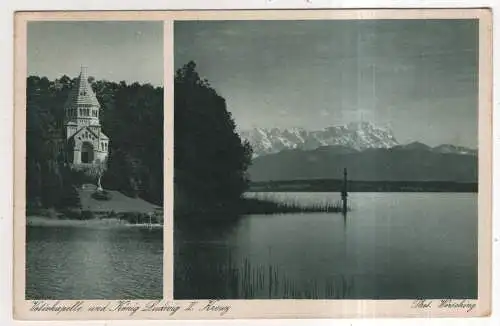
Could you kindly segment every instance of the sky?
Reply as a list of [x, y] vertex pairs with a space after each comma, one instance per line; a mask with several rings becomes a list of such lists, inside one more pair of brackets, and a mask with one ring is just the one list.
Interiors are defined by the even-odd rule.
[[334, 21], [193, 21], [174, 22], [174, 63], [176, 69], [191, 60], [196, 62], [198, 71], [225, 99], [239, 129], [300, 127], [312, 130], [353, 122], [368, 121], [391, 129], [400, 143], [420, 141], [432, 146], [447, 143], [477, 148], [478, 66], [478, 22], [473, 20], [338, 20]]
[[88, 74], [98, 80], [119, 81], [147, 83], [157, 86], [163, 86], [163, 22], [155, 21], [138, 21], [128, 22], [110, 21], [66, 22], [62, 21], [56, 22], [29, 22], [28, 27], [27, 58], [29, 75], [44, 76], [52, 80], [65, 74], [71, 77], [77, 77], [82, 65], [87, 67]]

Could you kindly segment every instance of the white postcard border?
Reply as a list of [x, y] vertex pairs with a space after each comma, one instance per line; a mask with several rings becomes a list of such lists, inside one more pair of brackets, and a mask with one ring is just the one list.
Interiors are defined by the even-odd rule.
[[[492, 219], [491, 215], [492, 167], [492, 35], [491, 14], [488, 10], [472, 9], [460, 9], [446, 10], [424, 9], [378, 10], [314, 10], [226, 11], [102, 12], [68, 12], [21, 13], [17, 16], [15, 28], [15, 93], [14, 185], [14, 318], [27, 320], [110, 319], [186, 319], [286, 318], [424, 317], [451, 317], [484, 316], [490, 314], [491, 300], [491, 233]], [[172, 204], [172, 185], [171, 180], [173, 169], [173, 148], [172, 137], [173, 89], [167, 84], [173, 75], [173, 46], [172, 21], [197, 19], [216, 20], [273, 19], [385, 19], [420, 19], [424, 18], [447, 19], [480, 19], [479, 110], [479, 204], [478, 245], [479, 249], [478, 300], [469, 300], [477, 303], [477, 307], [469, 312], [463, 309], [437, 309], [439, 300], [434, 300], [434, 307], [427, 309], [411, 308], [415, 300], [223, 300], [214, 304], [221, 306], [231, 306], [227, 312], [194, 309], [186, 310], [192, 301], [173, 301], [171, 296], [173, 284], [172, 214], [165, 208], [164, 264], [164, 292], [167, 298], [159, 305], [181, 306], [173, 315], [169, 310], [160, 312], [138, 311], [132, 314], [128, 311], [89, 312], [84, 309], [76, 312], [32, 311], [34, 302], [24, 300], [25, 234], [25, 191], [25, 129], [26, 21], [35, 20], [165, 20], [165, 120], [165, 207]], [[83, 306], [108, 303], [108, 301], [83, 301]], [[145, 308], [152, 300], [131, 301]], [[78, 301], [60, 301], [60, 305], [70, 307]], [[198, 301], [196, 308], [204, 308], [208, 301]], [[55, 300], [46, 302], [54, 305]], [[116, 306], [116, 300], [109, 303]]]

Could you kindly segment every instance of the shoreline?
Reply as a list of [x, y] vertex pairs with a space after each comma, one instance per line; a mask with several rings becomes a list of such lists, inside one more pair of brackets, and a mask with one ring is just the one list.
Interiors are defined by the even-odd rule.
[[131, 224], [121, 220], [117, 219], [96, 219], [84, 220], [62, 219], [57, 219], [41, 216], [30, 215], [32, 216], [26, 216], [26, 226], [60, 227], [71, 227], [94, 228], [102, 229], [113, 228], [149, 228], [156, 229], [163, 228], [163, 224]]
[[[269, 215], [290, 214], [315, 213], [331, 213], [342, 214], [344, 211], [341, 200], [337, 200], [333, 202], [302, 204], [294, 200], [286, 201], [280, 201], [272, 198], [244, 197], [236, 201], [224, 203], [217, 206], [205, 206], [201, 205], [201, 209], [195, 210], [189, 208], [181, 207], [174, 209], [176, 216], [183, 216], [188, 217], [209, 215], [214, 216], [219, 216], [218, 220], [224, 220], [223, 216]], [[352, 209], [348, 204], [345, 211], [349, 213]], [[194, 205], [199, 208], [200, 205]]]

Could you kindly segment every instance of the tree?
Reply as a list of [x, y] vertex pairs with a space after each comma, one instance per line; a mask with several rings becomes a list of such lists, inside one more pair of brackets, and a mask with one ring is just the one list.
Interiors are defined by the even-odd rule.
[[[92, 86], [101, 105], [100, 117], [103, 130], [110, 139], [110, 161], [104, 174], [101, 168], [93, 169], [89, 171], [64, 171], [51, 149], [51, 142], [55, 137], [63, 135], [64, 106], [70, 91], [76, 80], [65, 76], [53, 82], [44, 77], [30, 76], [27, 80], [27, 155], [26, 159], [27, 175], [27, 187], [26, 191], [27, 201], [34, 203], [40, 202], [42, 206], [53, 207], [58, 205], [58, 198], [62, 198], [64, 191], [70, 192], [83, 182], [96, 183], [98, 176], [102, 174], [102, 187], [118, 190], [133, 196], [138, 196], [159, 205], [163, 205], [163, 88], [145, 84], [134, 83], [128, 86], [126, 82], [115, 83], [103, 80], [92, 80]], [[70, 194], [73, 199], [64, 202], [74, 202], [74, 196]], [[68, 188], [68, 184], [74, 186]]]
[[64, 164], [59, 164], [59, 169], [62, 173], [62, 190], [59, 195], [59, 199], [56, 206], [58, 208], [81, 208], [81, 204], [79, 195], [76, 187], [80, 184], [81, 176], [78, 171], [71, 171], [68, 166], [64, 166]]
[[57, 135], [58, 130], [56, 121], [53, 113], [57, 111], [58, 106], [53, 103], [54, 95], [57, 90], [54, 86], [55, 82], [50, 82], [46, 77], [42, 78], [31, 76], [27, 80], [27, 133], [26, 146], [27, 150], [26, 163], [27, 170], [26, 195], [28, 201], [39, 203], [45, 207], [53, 207], [58, 205], [58, 201], [62, 192], [62, 177], [56, 157], [53, 157], [52, 145], [54, 136]]
[[251, 148], [248, 142], [243, 142], [235, 129], [235, 124], [231, 114], [227, 111], [225, 99], [220, 96], [205, 79], [201, 79], [196, 70], [196, 64], [191, 61], [176, 72], [174, 83], [174, 175], [175, 188], [179, 195], [187, 196], [193, 202], [206, 207], [222, 205], [238, 200], [247, 187], [248, 181], [245, 173], [251, 161]]

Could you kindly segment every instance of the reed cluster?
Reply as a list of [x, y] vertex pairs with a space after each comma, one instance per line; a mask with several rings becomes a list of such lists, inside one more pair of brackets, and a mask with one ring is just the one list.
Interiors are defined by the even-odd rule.
[[[311, 213], [315, 212], [328, 213], [341, 213], [343, 210], [341, 200], [333, 201], [326, 201], [318, 203], [301, 203], [297, 200], [286, 200], [278, 201], [271, 198], [260, 198], [246, 198], [242, 200], [241, 211], [242, 214], [268, 214], [291, 213]], [[350, 212], [350, 206], [346, 209]]]
[[264, 265], [254, 265], [246, 258], [242, 263], [236, 264], [230, 260], [225, 264], [210, 264], [197, 271], [190, 267], [176, 268], [175, 274], [174, 293], [175, 297], [180, 299], [187, 298], [208, 299], [212, 298], [221, 299], [347, 299], [352, 295], [354, 283], [353, 278], [342, 275], [336, 275], [324, 280], [298, 280], [290, 277], [278, 266], [270, 264]]

